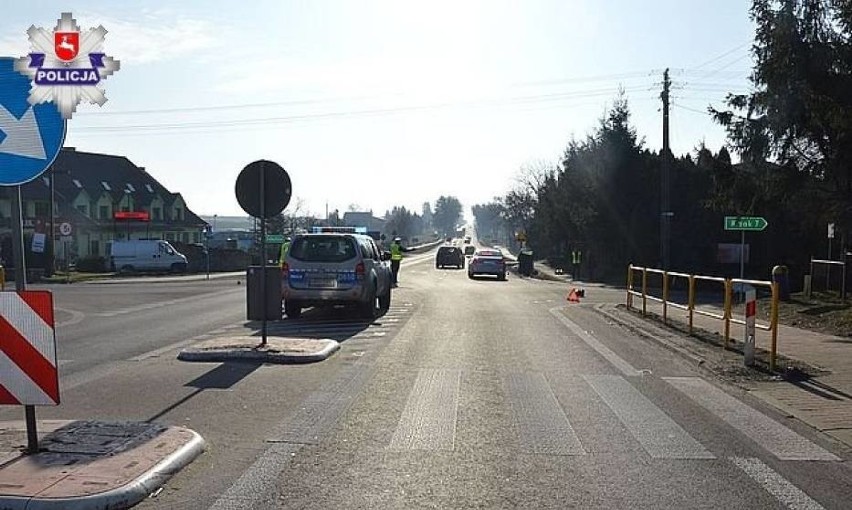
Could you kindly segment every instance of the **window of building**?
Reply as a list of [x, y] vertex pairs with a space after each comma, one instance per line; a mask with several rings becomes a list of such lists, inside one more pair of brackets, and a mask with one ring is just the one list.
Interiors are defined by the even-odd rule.
[[75, 186], [79, 189], [82, 189], [83, 187], [79, 180], [75, 179], [72, 180], [72, 181]]
[[155, 192], [150, 184], [145, 184], [145, 186], [148, 192], [153, 193]]
[[183, 220], [183, 209], [179, 207], [176, 207], [174, 211], [174, 219], [177, 220]]
[[189, 233], [187, 232], [183, 232], [182, 235], [182, 241], [185, 243], [189, 243]]
[[110, 186], [106, 181], [102, 181], [101, 183], [103, 187], [106, 191], [111, 191], [111, 187]]
[[88, 209], [86, 205], [79, 205], [76, 207], [79, 212], [87, 216], [88, 216]]
[[100, 207], [99, 205], [99, 219], [108, 219], [109, 217], [109, 206], [105, 205], [101, 205]]
[[151, 209], [151, 215], [153, 220], [156, 221], [161, 221], [162, 219], [162, 209], [158, 207], [155, 207]]
[[100, 255], [100, 241], [98, 240], [91, 240], [90, 243], [90, 255], [96, 256]]
[[127, 190], [132, 191], [130, 192], [134, 192], [136, 191], [134, 187], [131, 183], [127, 183]]

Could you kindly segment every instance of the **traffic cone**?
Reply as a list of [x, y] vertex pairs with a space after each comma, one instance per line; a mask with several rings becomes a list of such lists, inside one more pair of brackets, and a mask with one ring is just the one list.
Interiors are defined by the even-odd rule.
[[575, 303], [579, 303], [580, 301], [576, 288], [572, 288], [569, 293], [567, 297], [567, 301]]

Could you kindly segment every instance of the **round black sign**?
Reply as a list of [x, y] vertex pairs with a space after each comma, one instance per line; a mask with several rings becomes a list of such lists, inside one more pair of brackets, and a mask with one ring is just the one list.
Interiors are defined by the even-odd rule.
[[249, 164], [242, 170], [237, 179], [235, 189], [238, 202], [244, 211], [254, 217], [267, 219], [276, 216], [288, 205], [292, 194], [292, 187], [289, 175], [279, 164], [270, 161], [260, 160]]

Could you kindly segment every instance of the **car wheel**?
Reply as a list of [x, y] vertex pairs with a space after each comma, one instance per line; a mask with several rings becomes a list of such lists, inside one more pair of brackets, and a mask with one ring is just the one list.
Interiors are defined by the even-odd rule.
[[302, 308], [300, 304], [296, 302], [290, 301], [286, 301], [284, 306], [287, 317], [292, 319], [296, 319], [301, 316]]
[[474, 274], [469, 272], [468, 274], [468, 278], [470, 279], [474, 279]]
[[506, 281], [507, 279], [506, 274], [505, 272], [498, 275], [498, 280], [502, 281]]
[[359, 306], [360, 315], [365, 318], [371, 320], [375, 319], [378, 315], [377, 299], [375, 286], [373, 286], [372, 290], [368, 296], [368, 299]]
[[391, 302], [391, 294], [392, 292], [389, 286], [387, 293], [383, 296], [379, 296], [379, 307], [382, 314], [386, 313], [389, 310]]

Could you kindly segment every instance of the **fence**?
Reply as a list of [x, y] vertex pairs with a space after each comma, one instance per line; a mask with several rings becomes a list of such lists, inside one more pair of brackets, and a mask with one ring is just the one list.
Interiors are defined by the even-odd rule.
[[[627, 282], [627, 307], [632, 310], [634, 303], [634, 297], [640, 297], [642, 301], [642, 314], [647, 315], [649, 301], [661, 304], [663, 323], [668, 323], [670, 307], [687, 312], [689, 333], [693, 335], [695, 315], [705, 316], [722, 321], [724, 332], [723, 348], [728, 350], [730, 339], [730, 323], [745, 325], [745, 320], [733, 317], [733, 295], [735, 286], [751, 285], [760, 288], [768, 288], [771, 294], [770, 324], [755, 324], [757, 328], [771, 333], [770, 356], [770, 370], [775, 370], [777, 353], [779, 287], [777, 283], [767, 281], [726, 278], [682, 273], [630, 265], [628, 269]], [[698, 282], [706, 282], [711, 287], [721, 286], [723, 301], [723, 307], [720, 314], [711, 307], [703, 307], [696, 304], [696, 287]], [[672, 282], [687, 280], [687, 295], [685, 304], [670, 299]], [[659, 276], [662, 292], [660, 298], [649, 293], [648, 275]], [[634, 285], [634, 277], [641, 273], [641, 289], [637, 291]]]
[[[842, 261], [824, 260], [811, 258], [810, 265], [810, 286], [806, 285], [806, 294], [810, 297], [811, 290], [823, 290], [828, 292], [835, 288], [840, 292], [840, 299], [846, 299], [846, 263]], [[820, 284], [825, 283], [824, 287]]]

